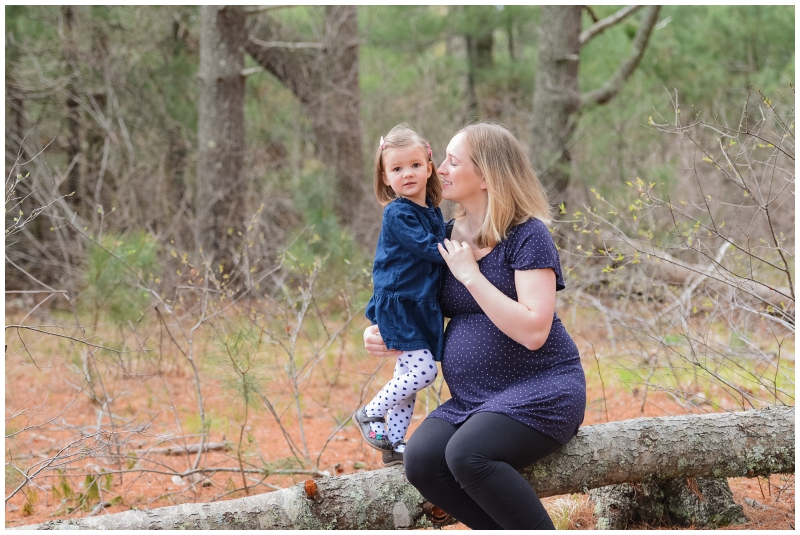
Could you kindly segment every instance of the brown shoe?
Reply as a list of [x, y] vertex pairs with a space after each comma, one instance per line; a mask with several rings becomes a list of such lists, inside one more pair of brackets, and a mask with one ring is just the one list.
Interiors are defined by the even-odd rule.
[[387, 467], [404, 463], [403, 458], [403, 452], [399, 452], [395, 451], [395, 448], [400, 445], [405, 445], [405, 441], [399, 440], [392, 444], [392, 448], [391, 451], [383, 451], [382, 455], [383, 465]]

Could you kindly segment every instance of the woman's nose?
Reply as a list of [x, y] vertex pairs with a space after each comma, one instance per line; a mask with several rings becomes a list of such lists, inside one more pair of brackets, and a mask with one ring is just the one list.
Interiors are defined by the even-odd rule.
[[443, 161], [442, 163], [437, 170], [440, 175], [445, 175], [447, 174], [446, 167], [445, 165], [446, 161]]

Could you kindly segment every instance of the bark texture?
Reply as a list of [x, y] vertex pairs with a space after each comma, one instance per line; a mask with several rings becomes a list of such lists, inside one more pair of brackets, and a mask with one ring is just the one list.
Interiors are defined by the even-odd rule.
[[82, 189], [84, 178], [81, 173], [84, 167], [79, 161], [81, 149], [80, 106], [76, 99], [77, 89], [72, 80], [79, 80], [77, 69], [77, 46], [75, 38], [75, 17], [74, 6], [66, 5], [61, 7], [61, 12], [63, 23], [63, 45], [62, 56], [67, 72], [71, 75], [64, 89], [66, 95], [65, 104], [67, 111], [67, 123], [68, 137], [66, 144], [68, 172], [64, 194], [68, 195], [75, 193], [66, 199], [77, 211], [84, 196]]
[[234, 6], [201, 6], [200, 59], [199, 79], [201, 88], [198, 118], [198, 146], [196, 182], [195, 213], [199, 223], [195, 242], [213, 250], [226, 250], [230, 227], [237, 231], [243, 224], [241, 179], [245, 148], [244, 110], [245, 80], [242, 71], [244, 66], [245, 16], [243, 8]]
[[336, 181], [336, 194], [335, 211], [340, 221], [357, 228], [365, 215], [369, 222], [379, 216], [377, 204], [372, 202], [365, 205], [375, 209], [366, 214], [362, 206], [369, 191], [369, 182], [365, 180], [361, 133], [360, 110], [358, 23], [356, 6], [325, 6], [324, 28], [319, 43], [300, 43], [301, 39], [290, 32], [277, 21], [268, 15], [260, 15], [257, 22], [253, 22], [254, 36], [247, 41], [246, 50], [258, 63], [282, 82], [300, 101], [312, 125], [317, 158], [333, 167]]
[[[565, 447], [521, 472], [541, 497], [587, 491], [593, 488], [624, 482], [637, 483], [653, 478], [670, 479], [697, 477], [724, 478], [794, 472], [794, 407], [731, 413], [636, 419], [586, 427]], [[382, 529], [417, 528], [431, 525], [430, 506], [425, 507], [421, 496], [405, 479], [401, 466], [341, 477], [326, 477], [280, 491], [218, 503], [194, 504], [66, 521], [56, 521], [24, 527], [28, 529], [302, 529]]]
[[605, 104], [618, 94], [627, 78], [635, 71], [642, 59], [658, 17], [660, 6], [651, 6], [647, 8], [633, 40], [631, 54], [601, 87], [582, 95], [579, 86], [579, 67], [581, 47], [603, 31], [627, 18], [638, 9], [630, 7], [624, 8], [614, 15], [598, 22], [581, 32], [581, 13], [584, 6], [541, 6], [539, 53], [534, 95], [534, 121], [532, 146], [533, 164], [543, 185], [551, 192], [553, 202], [557, 205], [564, 202], [571, 178], [571, 159], [569, 147], [582, 107]]
[[582, 6], [542, 6], [539, 30], [538, 57], [533, 104], [534, 112], [532, 145], [531, 150], [533, 167], [537, 171], [539, 179], [552, 196], [552, 201], [557, 205], [563, 202], [570, 180], [571, 157], [568, 145], [577, 123], [581, 98], [579, 84], [581, 16]]
[[585, 492], [592, 488], [619, 483], [638, 483], [650, 477], [668, 480], [689, 477], [747, 477], [794, 471], [794, 407], [732, 413], [633, 419], [582, 428], [577, 437], [559, 451], [522, 471], [540, 496]]
[[742, 507], [734, 502], [730, 487], [726, 478], [683, 478], [666, 481], [652, 479], [639, 484], [619, 484], [591, 490], [589, 494], [595, 505], [596, 529], [626, 529], [631, 522], [642, 522], [652, 525], [670, 526], [674, 525], [710, 528], [714, 528], [747, 522]]

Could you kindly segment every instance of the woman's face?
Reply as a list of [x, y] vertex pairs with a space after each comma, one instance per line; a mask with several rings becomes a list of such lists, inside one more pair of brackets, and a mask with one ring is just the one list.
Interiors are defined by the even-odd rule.
[[485, 181], [479, 176], [471, 160], [465, 141], [465, 132], [460, 132], [453, 137], [447, 147], [445, 160], [438, 169], [440, 175], [443, 181], [443, 187], [442, 198], [462, 204], [473, 199], [487, 196]]

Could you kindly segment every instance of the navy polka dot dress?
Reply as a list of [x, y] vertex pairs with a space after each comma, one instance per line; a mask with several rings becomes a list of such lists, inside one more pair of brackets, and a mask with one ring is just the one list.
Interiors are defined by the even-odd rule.
[[[565, 444], [574, 436], [583, 420], [586, 402], [586, 383], [577, 348], [555, 313], [549, 337], [541, 348], [531, 351], [502, 333], [483, 312], [466, 288], [446, 269], [439, 300], [445, 317], [451, 318], [445, 332], [442, 372], [452, 397], [428, 415], [455, 424], [463, 423], [471, 414], [484, 411], [505, 414]], [[513, 271], [550, 268], [555, 271], [557, 291], [565, 288], [557, 251], [547, 226], [536, 218], [513, 227], [506, 239], [478, 262], [482, 274], [507, 296], [517, 301]]]

